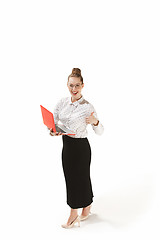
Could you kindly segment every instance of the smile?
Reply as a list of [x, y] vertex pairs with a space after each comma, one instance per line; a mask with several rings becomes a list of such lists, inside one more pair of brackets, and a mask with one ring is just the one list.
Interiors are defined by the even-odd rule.
[[79, 92], [72, 92], [73, 95], [75, 95]]

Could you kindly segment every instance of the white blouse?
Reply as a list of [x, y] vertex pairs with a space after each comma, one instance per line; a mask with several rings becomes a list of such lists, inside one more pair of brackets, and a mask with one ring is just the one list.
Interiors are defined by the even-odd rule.
[[[88, 133], [87, 129], [86, 129], [88, 125], [86, 122], [85, 118], [90, 116], [93, 111], [95, 113], [93, 114], [97, 120], [99, 120], [97, 114], [93, 105], [86, 100], [84, 98], [82, 94], [82, 97], [78, 100], [72, 103], [71, 98], [72, 97], [65, 97], [59, 100], [54, 109], [53, 113], [55, 124], [57, 124], [59, 120], [60, 120], [63, 125], [77, 134], [73, 135], [69, 135], [70, 137], [79, 138], [83, 138], [87, 137]], [[104, 128], [100, 121], [99, 122], [97, 126], [94, 126], [92, 123], [91, 125], [96, 134], [100, 135], [104, 132]]]

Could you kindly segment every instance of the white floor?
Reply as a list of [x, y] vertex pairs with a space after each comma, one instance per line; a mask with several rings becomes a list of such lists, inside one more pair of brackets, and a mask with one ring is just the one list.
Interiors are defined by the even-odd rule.
[[[158, 172], [154, 174], [144, 169], [132, 169], [129, 173], [121, 172], [116, 167], [113, 173], [111, 165], [109, 170], [101, 170], [101, 174], [97, 173], [99, 166], [93, 162], [91, 169], [92, 182], [94, 194], [94, 201], [92, 205], [91, 214], [87, 220], [82, 222], [80, 228], [76, 225], [71, 229], [62, 229], [61, 224], [66, 222], [70, 209], [66, 203], [66, 197], [64, 177], [62, 171], [59, 150], [61, 146], [59, 137], [59, 147], [55, 153], [55, 157], [46, 155], [45, 148], [41, 151], [41, 156], [29, 158], [29, 155], [23, 158], [23, 164], [20, 160], [10, 164], [10, 166], [5, 166], [7, 175], [3, 176], [4, 186], [2, 189], [3, 195], [1, 199], [1, 235], [3, 240], [13, 238], [26, 240], [31, 239], [36, 240], [46, 239], [48, 240], [60, 237], [66, 239], [81, 239], [85, 237], [92, 237], [104, 239], [137, 239], [146, 238], [150, 239], [152, 237], [157, 240], [159, 239], [159, 215], [160, 211], [159, 204], [160, 197], [159, 192], [159, 183]], [[81, 208], [77, 211], [81, 214]], [[92, 160], [95, 161], [95, 156]]]

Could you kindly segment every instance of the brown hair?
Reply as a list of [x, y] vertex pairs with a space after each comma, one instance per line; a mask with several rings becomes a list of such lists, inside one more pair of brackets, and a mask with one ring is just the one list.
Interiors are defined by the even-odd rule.
[[68, 82], [70, 77], [75, 77], [80, 78], [80, 79], [83, 85], [83, 78], [81, 74], [81, 70], [78, 68], [74, 68], [73, 67], [72, 72], [68, 77]]

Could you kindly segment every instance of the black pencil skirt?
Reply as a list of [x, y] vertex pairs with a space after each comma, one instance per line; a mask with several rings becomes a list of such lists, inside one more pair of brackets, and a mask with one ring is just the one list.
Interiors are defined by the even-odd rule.
[[73, 138], [69, 136], [65, 135], [62, 135], [63, 144], [62, 153], [62, 163], [65, 180], [66, 184], [66, 188], [67, 204], [73, 209], [82, 208], [86, 207], [92, 203], [93, 201], [93, 194], [91, 181], [90, 176], [91, 153], [91, 148], [87, 137], [85, 138]]

